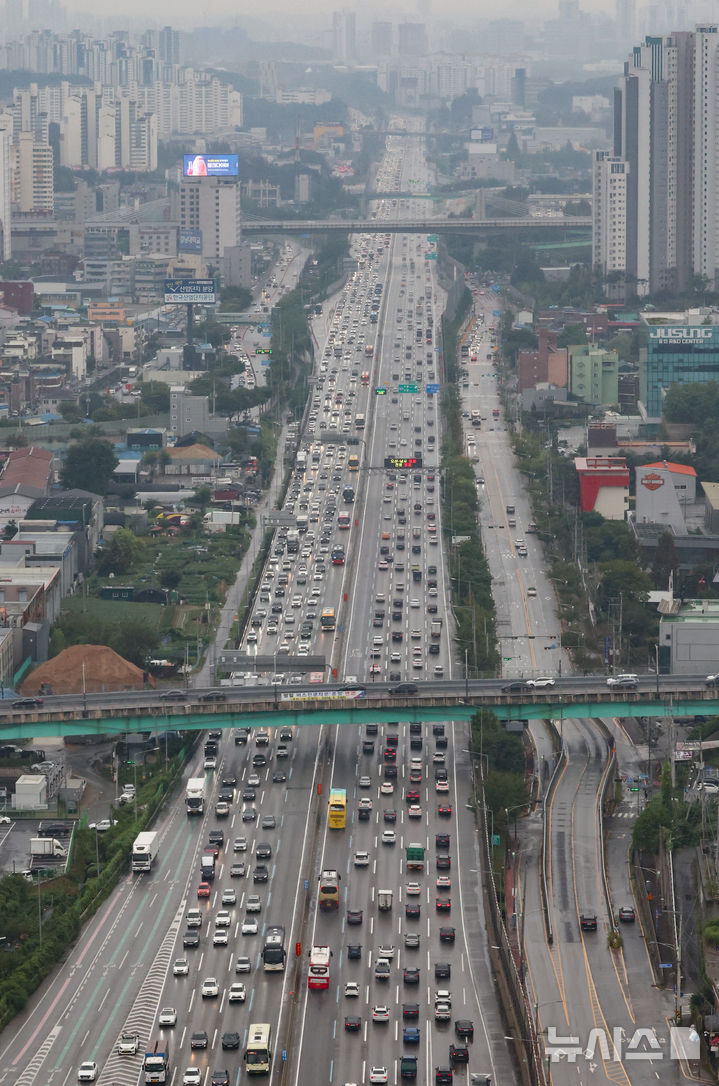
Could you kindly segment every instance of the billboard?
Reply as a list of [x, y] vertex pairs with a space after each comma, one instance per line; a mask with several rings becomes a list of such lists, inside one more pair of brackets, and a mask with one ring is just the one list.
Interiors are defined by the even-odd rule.
[[164, 284], [164, 304], [194, 304], [214, 305], [216, 301], [215, 284], [215, 279], [165, 279]]
[[213, 177], [238, 177], [238, 156], [234, 154], [197, 154], [197, 155], [183, 155], [183, 176], [188, 177], [204, 176]]
[[100, 322], [113, 322], [124, 323], [125, 319], [125, 307], [96, 302], [88, 306], [88, 320]]
[[178, 253], [197, 254], [201, 255], [202, 251], [202, 231], [197, 229], [184, 229], [180, 228], [178, 231]]

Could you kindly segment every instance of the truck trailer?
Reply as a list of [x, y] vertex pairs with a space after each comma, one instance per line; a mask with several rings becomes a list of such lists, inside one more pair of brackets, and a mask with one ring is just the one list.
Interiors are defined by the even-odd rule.
[[132, 871], [136, 873], [147, 872], [151, 870], [159, 851], [159, 833], [155, 831], [141, 832], [136, 838], [133, 844], [131, 861], [132, 865]]
[[204, 778], [190, 778], [187, 783], [186, 792], [186, 811], [188, 815], [203, 815], [205, 806], [205, 797], [206, 787]]

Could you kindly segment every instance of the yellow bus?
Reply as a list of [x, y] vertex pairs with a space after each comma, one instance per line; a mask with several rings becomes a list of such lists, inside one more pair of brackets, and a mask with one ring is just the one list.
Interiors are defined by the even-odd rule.
[[339, 905], [339, 873], [333, 869], [326, 869], [321, 872], [318, 901], [321, 911], [329, 911], [338, 909]]
[[247, 1074], [269, 1074], [271, 1067], [272, 1054], [270, 1046], [271, 1042], [271, 1025], [266, 1023], [250, 1024], [248, 1032], [247, 1043], [244, 1058]]
[[359, 458], [358, 454], [354, 453], [349, 455], [348, 460], [348, 465], [349, 471], [359, 471]]
[[340, 789], [332, 788], [330, 794], [329, 803], [328, 826], [331, 829], [344, 829], [346, 826], [346, 810], [347, 798], [345, 789]]

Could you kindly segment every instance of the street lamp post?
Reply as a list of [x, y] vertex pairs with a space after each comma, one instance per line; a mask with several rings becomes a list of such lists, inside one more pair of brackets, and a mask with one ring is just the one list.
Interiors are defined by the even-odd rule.
[[[522, 803], [511, 807], [505, 807], [505, 814], [507, 819], [507, 823], [509, 826], [509, 814], [511, 811], [515, 811], [519, 809], [523, 809], [526, 805], [526, 803]], [[515, 842], [517, 839], [517, 819], [515, 813], [514, 822], [514, 836]]]

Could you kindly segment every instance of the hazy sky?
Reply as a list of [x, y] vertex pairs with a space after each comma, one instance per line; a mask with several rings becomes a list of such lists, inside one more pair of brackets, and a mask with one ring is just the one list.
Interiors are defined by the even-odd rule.
[[[300, 6], [295, 0], [274, 0], [266, 7], [226, 0], [216, 0], [210, 5], [197, 4], [197, 0], [155, 0], [150, 9], [144, 0], [125, 0], [120, 8], [101, 0], [91, 11], [95, 18], [112, 17], [113, 12], [121, 11], [125, 15], [150, 21], [168, 22], [174, 25], [196, 25], [229, 20], [242, 24], [245, 19], [273, 22], [272, 16], [275, 12], [290, 16], [290, 24], [274, 25], [277, 37], [284, 36], [287, 26], [292, 24], [294, 15], [298, 24], [309, 14], [319, 23], [330, 20], [332, 11], [343, 7], [357, 11], [359, 25], [374, 18], [411, 20], [420, 19], [419, 9], [426, 10], [425, 5], [412, 3], [392, 5], [370, 4], [361, 5], [341, 0], [304, 0]], [[459, 25], [501, 17], [514, 17], [526, 20], [550, 17], [558, 13], [557, 0], [535, 0], [529, 12], [526, 2], [509, 0], [498, 8], [495, 0], [478, 0], [469, 7], [458, 0], [429, 0], [433, 19], [444, 21], [455, 19]], [[580, 0], [581, 9], [614, 14], [616, 0]], [[87, 0], [65, 0], [68, 10], [74, 12], [87, 10]]]

